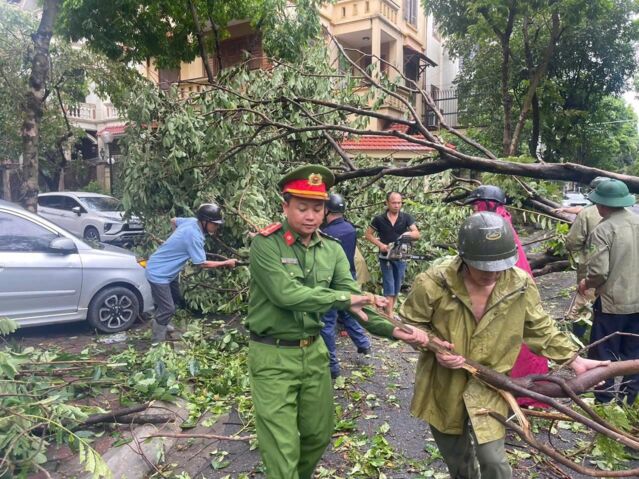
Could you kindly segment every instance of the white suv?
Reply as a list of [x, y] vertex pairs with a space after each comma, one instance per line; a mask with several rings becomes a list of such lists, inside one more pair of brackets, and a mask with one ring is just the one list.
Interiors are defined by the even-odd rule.
[[139, 218], [135, 217], [124, 219], [121, 204], [117, 199], [110, 196], [95, 193], [81, 192], [56, 192], [54, 193], [43, 193], [38, 196], [38, 214], [59, 226], [84, 239], [110, 243], [131, 243], [143, 237], [144, 233], [143, 225]]

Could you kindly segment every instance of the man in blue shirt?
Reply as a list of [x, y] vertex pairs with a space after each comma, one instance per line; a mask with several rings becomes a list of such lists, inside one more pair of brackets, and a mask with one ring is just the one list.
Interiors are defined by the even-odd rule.
[[165, 341], [170, 321], [176, 310], [175, 303], [180, 300], [179, 275], [188, 260], [202, 268], [236, 267], [237, 259], [230, 259], [223, 261], [207, 261], [205, 249], [205, 233], [214, 236], [224, 222], [220, 206], [215, 203], [201, 204], [198, 209], [196, 218], [171, 218], [171, 226], [174, 231], [168, 239], [152, 254], [147, 263], [146, 276], [150, 284], [153, 298], [156, 306], [155, 316], [152, 322], [152, 343]]
[[[346, 311], [331, 309], [322, 318], [324, 325], [320, 333], [323, 338], [329, 352], [330, 371], [333, 378], [340, 376], [340, 367], [336, 355], [336, 345], [335, 338], [336, 322], [338, 315], [349, 336], [357, 348], [359, 354], [369, 354], [371, 345], [370, 341], [363, 327]], [[357, 234], [354, 226], [343, 217], [346, 208], [343, 196], [336, 194], [331, 194], [325, 205], [326, 211], [326, 225], [321, 228], [322, 232], [339, 240], [349, 262], [351, 273], [355, 280], [356, 274], [354, 260]]]

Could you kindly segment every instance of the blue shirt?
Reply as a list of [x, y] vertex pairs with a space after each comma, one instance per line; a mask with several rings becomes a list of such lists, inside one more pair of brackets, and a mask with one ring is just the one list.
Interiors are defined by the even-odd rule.
[[206, 260], [206, 255], [204, 247], [205, 241], [205, 236], [196, 218], [176, 218], [176, 229], [166, 241], [152, 254], [147, 263], [146, 276], [149, 282], [160, 284], [167, 284], [173, 281], [179, 274], [186, 262], [190, 259], [193, 264], [203, 264]]
[[339, 240], [350, 264], [351, 273], [355, 276], [355, 265], [354, 260], [356, 244], [357, 234], [355, 227], [343, 218], [338, 218], [321, 228], [323, 232]]

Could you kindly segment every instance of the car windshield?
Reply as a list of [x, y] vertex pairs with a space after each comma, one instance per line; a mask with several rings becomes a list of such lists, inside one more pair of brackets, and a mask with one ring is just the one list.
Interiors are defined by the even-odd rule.
[[91, 209], [99, 211], [120, 211], [123, 209], [120, 201], [115, 198], [111, 197], [100, 197], [97, 196], [93, 197], [82, 197], [82, 199], [87, 205]]

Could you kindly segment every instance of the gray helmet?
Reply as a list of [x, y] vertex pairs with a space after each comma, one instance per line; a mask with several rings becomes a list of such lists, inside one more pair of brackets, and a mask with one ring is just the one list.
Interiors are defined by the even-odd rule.
[[504, 218], [493, 212], [482, 211], [474, 214], [467, 218], [460, 229], [458, 236], [458, 248], [459, 254], [465, 263], [481, 271], [502, 271], [513, 267], [519, 258], [512, 228]]
[[333, 213], [344, 213], [346, 209], [345, 199], [340, 195], [334, 193], [329, 195], [329, 197], [325, 204], [326, 210]]
[[503, 205], [506, 203], [506, 196], [502, 189], [496, 186], [492, 185], [482, 185], [470, 193], [466, 199], [465, 198], [464, 204], [469, 204], [479, 200], [494, 201]]
[[196, 216], [199, 221], [204, 221], [223, 225], [224, 221], [221, 207], [215, 202], [210, 203], [205, 203], [199, 206]]
[[589, 183], [589, 187], [593, 190], [595, 190], [599, 184], [605, 181], [609, 181], [611, 178], [601, 176], [597, 176]]

